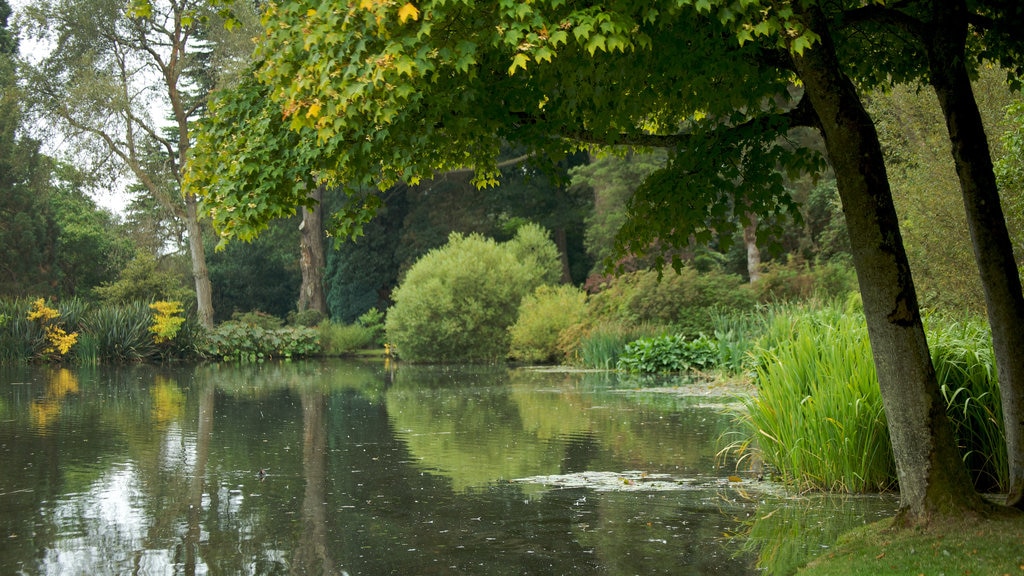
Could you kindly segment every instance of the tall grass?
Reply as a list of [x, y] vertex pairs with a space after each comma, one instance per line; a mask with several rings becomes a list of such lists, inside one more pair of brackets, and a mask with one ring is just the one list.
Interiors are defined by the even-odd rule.
[[1004, 491], [1008, 486], [1008, 465], [1000, 395], [990, 332], [983, 322], [934, 318], [928, 318], [930, 350], [943, 395], [947, 402], [947, 413], [953, 422], [954, 434], [964, 460], [978, 489], [984, 491]]
[[[765, 462], [776, 468], [784, 479], [802, 488], [861, 492], [888, 488], [895, 484], [895, 470], [870, 347], [862, 315], [850, 305], [844, 309], [833, 305], [815, 309], [790, 306], [773, 309], [765, 318], [765, 329], [755, 354], [757, 395], [745, 401], [745, 411], [737, 415], [745, 430], [743, 439], [727, 448], [744, 452], [756, 446]], [[960, 451], [978, 490], [1004, 490], [1008, 474], [999, 395], [990, 336], [985, 323], [932, 318], [928, 322], [928, 339], [933, 361]]]
[[748, 432], [748, 438], [735, 448], [748, 448], [755, 439], [765, 461], [770, 464], [788, 481], [803, 489], [861, 492], [888, 489], [894, 482], [894, 467], [886, 424], [865, 325], [859, 316], [847, 314], [837, 307], [825, 307], [795, 316], [773, 315], [768, 322], [765, 343], [755, 351], [758, 394], [746, 401], [746, 412], [739, 417]]

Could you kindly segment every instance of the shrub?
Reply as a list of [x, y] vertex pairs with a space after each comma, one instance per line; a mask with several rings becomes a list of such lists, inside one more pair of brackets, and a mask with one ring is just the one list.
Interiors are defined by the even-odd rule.
[[411, 267], [402, 283], [393, 293], [395, 303], [388, 313], [386, 323], [387, 339], [395, 346], [400, 357], [410, 361], [470, 362], [490, 362], [502, 359], [508, 354], [510, 338], [508, 328], [515, 322], [521, 300], [547, 279], [559, 277], [560, 271], [557, 249], [549, 239], [546, 245], [539, 243], [540, 229], [533, 224], [520, 227], [514, 240], [501, 244], [478, 235], [465, 236], [453, 233], [444, 247], [430, 251]]
[[370, 332], [372, 339], [372, 343], [378, 346], [383, 346], [385, 343], [385, 314], [377, 308], [372, 308], [358, 317], [357, 324]]
[[285, 323], [282, 319], [258, 310], [253, 310], [246, 312], [237, 312], [232, 313], [231, 318], [232, 322], [252, 327], [258, 327], [267, 330], [273, 330], [281, 328]]
[[556, 287], [542, 285], [536, 289], [534, 293], [526, 296], [521, 303], [517, 321], [509, 330], [511, 339], [510, 350], [511, 357], [528, 362], [538, 362], [561, 361], [563, 357], [558, 345], [560, 333], [567, 328], [580, 322], [586, 313], [586, 295], [582, 290], [570, 285], [560, 285]]
[[617, 369], [634, 373], [650, 373], [683, 372], [693, 370], [702, 370], [712, 367], [718, 358], [717, 343], [704, 335], [689, 340], [680, 334], [638, 339], [626, 346], [617, 363]]
[[298, 326], [313, 327], [317, 326], [327, 318], [324, 313], [314, 309], [307, 309], [298, 312], [294, 311], [288, 314], [288, 323], [292, 325]]
[[349, 354], [362, 349], [377, 345], [376, 330], [357, 324], [350, 325], [338, 324], [331, 322], [323, 322], [318, 326], [317, 330], [322, 351], [325, 355], [338, 356]]

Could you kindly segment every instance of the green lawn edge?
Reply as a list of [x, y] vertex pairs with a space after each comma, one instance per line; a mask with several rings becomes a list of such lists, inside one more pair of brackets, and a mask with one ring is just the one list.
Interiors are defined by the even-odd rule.
[[892, 529], [892, 519], [882, 520], [851, 531], [843, 535], [832, 550], [818, 557], [797, 572], [797, 576], [868, 576], [891, 575], [910, 576], [999, 575], [1024, 576], [1024, 513], [999, 512], [985, 519], [965, 518], [936, 521], [928, 528]]

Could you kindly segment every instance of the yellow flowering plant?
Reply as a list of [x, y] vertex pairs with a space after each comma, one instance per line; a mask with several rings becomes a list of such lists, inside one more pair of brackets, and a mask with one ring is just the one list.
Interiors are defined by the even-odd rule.
[[52, 354], [56, 353], [62, 356], [67, 354], [73, 345], [77, 342], [78, 332], [67, 333], [57, 322], [60, 315], [59, 311], [46, 305], [44, 298], [39, 298], [34, 301], [27, 315], [28, 321], [38, 321], [48, 344], [43, 350], [43, 354]]

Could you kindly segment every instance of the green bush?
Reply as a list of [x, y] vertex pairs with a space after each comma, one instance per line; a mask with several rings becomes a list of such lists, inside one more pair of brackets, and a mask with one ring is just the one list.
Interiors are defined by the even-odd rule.
[[316, 327], [327, 318], [324, 313], [314, 309], [308, 309], [301, 311], [292, 311], [288, 316], [288, 323], [295, 326]]
[[251, 327], [258, 327], [267, 330], [275, 330], [284, 326], [284, 320], [270, 314], [257, 310], [245, 312], [237, 312], [232, 313], [231, 318], [232, 322], [245, 325]]
[[555, 287], [543, 285], [536, 289], [534, 293], [526, 296], [521, 303], [517, 321], [509, 330], [511, 339], [510, 356], [526, 362], [543, 362], [560, 361], [564, 359], [558, 345], [561, 332], [567, 328], [579, 323], [584, 318], [586, 311], [586, 293], [572, 285], [560, 285]]
[[535, 224], [520, 227], [514, 240], [501, 244], [478, 235], [465, 236], [453, 233], [444, 247], [430, 251], [411, 267], [402, 283], [393, 293], [395, 304], [387, 313], [386, 328], [387, 338], [402, 359], [417, 362], [492, 362], [505, 358], [509, 351], [509, 327], [515, 322], [521, 300], [538, 286], [558, 278], [561, 270], [557, 248], [546, 236]]

